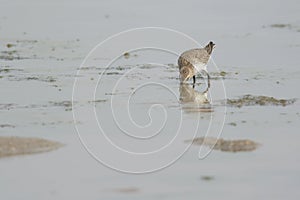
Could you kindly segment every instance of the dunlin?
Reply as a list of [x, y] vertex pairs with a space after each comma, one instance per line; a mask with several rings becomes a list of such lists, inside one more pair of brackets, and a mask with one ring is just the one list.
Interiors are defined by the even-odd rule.
[[188, 50], [181, 54], [178, 60], [179, 69], [180, 73], [180, 80], [181, 82], [185, 82], [191, 78], [192, 76], [193, 78], [193, 85], [195, 84], [196, 80], [196, 74], [199, 73], [203, 72], [207, 75], [208, 79], [208, 86], [209, 84], [210, 77], [207, 71], [207, 64], [209, 60], [211, 54], [214, 48], [215, 45], [211, 40], [204, 48], [200, 48]]

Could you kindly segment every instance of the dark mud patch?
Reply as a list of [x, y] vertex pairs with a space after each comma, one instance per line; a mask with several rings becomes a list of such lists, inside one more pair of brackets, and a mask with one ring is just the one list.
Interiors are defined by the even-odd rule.
[[206, 181], [210, 181], [214, 180], [214, 177], [212, 176], [205, 175], [207, 176], [201, 176], [201, 180]]
[[93, 103], [95, 104], [107, 102], [107, 100], [103, 99], [96, 99], [95, 101], [91, 101], [81, 102], [74, 101], [73, 104], [71, 100], [57, 101], [48, 101], [48, 103], [46, 104], [34, 104], [22, 105], [11, 103], [4, 104], [0, 104], [0, 110], [4, 110], [21, 109], [35, 109], [54, 108], [62, 108], [66, 110], [64, 111], [70, 111], [72, 110], [72, 106], [81, 106], [85, 104], [86, 103]]
[[11, 50], [7, 51], [1, 51], [0, 54], [0, 60], [6, 60], [10, 61], [15, 60], [30, 59], [30, 57], [27, 57], [21, 56], [17, 50]]
[[131, 69], [135, 66], [129, 65], [126, 65], [122, 66], [117, 66], [116, 68], [112, 68], [118, 70], [118, 71], [129, 70], [127, 69]]
[[130, 93], [126, 92], [114, 92], [116, 93], [110, 92], [105, 93], [106, 96], [119, 95], [127, 95]]
[[[88, 70], [93, 71], [99, 71], [99, 74], [101, 74], [104, 69], [104, 75], [105, 73], [109, 73], [114, 72], [119, 73], [119, 71], [123, 71], [124, 70], [133, 68], [133, 66], [129, 65], [123, 65], [125, 66], [110, 67], [108, 68], [107, 66], [99, 67], [93, 66], [89, 66], [78, 68], [77, 69], [77, 70], [90, 71]], [[108, 71], [110, 70], [117, 70], [115, 71]]]
[[151, 64], [138, 64], [137, 67], [141, 69], [151, 69], [159, 67]]
[[9, 103], [5, 104], [0, 104], [0, 110], [9, 110], [14, 108], [18, 105], [13, 103], [12, 103]]
[[139, 56], [136, 54], [132, 54], [128, 52], [125, 52], [123, 55], [124, 58], [127, 59], [132, 58], [130, 57], [135, 57]]
[[245, 152], [252, 151], [256, 150], [259, 145], [259, 144], [253, 141], [247, 139], [241, 140], [229, 140], [219, 139], [211, 137], [201, 137], [191, 140], [187, 140], [184, 142], [188, 143], [192, 142], [193, 145], [202, 145], [207, 146], [215, 150], [218, 150], [226, 152]]
[[290, 24], [271, 24], [270, 27], [275, 28], [292, 28], [292, 25]]
[[87, 66], [83, 67], [77, 68], [77, 70], [101, 70], [104, 68], [100, 68], [95, 66]]
[[23, 69], [9, 68], [11, 67], [5, 66], [4, 67], [0, 67], [0, 74], [5, 74], [13, 72], [17, 72], [24, 71]]
[[12, 48], [13, 47], [17, 45], [11, 43], [7, 43], [6, 46], [8, 48]]
[[136, 193], [140, 192], [140, 189], [136, 187], [127, 187], [125, 188], [120, 188], [114, 189], [115, 192], [120, 193], [124, 193], [129, 194]]
[[43, 82], [52, 83], [57, 81], [56, 78], [55, 78], [51, 76], [29, 76], [25, 77], [27, 76], [23, 77], [25, 76], [19, 77], [13, 76], [8, 80], [15, 81], [39, 81]]
[[220, 77], [224, 77], [230, 74], [229, 72], [221, 71], [219, 72], [211, 72], [210, 74], [211, 76]]
[[130, 57], [130, 53], [126, 52], [123, 54], [123, 55], [125, 59], [131, 58]]
[[15, 126], [10, 124], [0, 124], [0, 128], [15, 128]]
[[51, 101], [49, 102], [51, 106], [58, 107], [62, 107], [66, 110], [64, 111], [71, 111], [72, 109], [72, 101], [71, 101], [65, 100], [67, 101], [61, 101], [57, 102]]
[[240, 120], [242, 121], [230, 122], [229, 121], [228, 125], [235, 127], [239, 125], [240, 124], [244, 124], [248, 122], [244, 120]]
[[15, 128], [16, 126], [9, 124], [0, 124], [0, 128]]
[[300, 30], [299, 26], [291, 24], [285, 23], [275, 23], [277, 24], [272, 24], [268, 26], [263, 26], [263, 28], [270, 27], [270, 28], [279, 29], [286, 29], [294, 31], [300, 32]]
[[[43, 41], [31, 40], [22, 40], [6, 41], [6, 47], [5, 51], [0, 51], [0, 59], [9, 61], [27, 59], [36, 59], [45, 60], [43, 59], [50, 60], [63, 61], [70, 58], [72, 60], [83, 59], [79, 56], [74, 56], [75, 50], [79, 48], [78, 41], [73, 40], [65, 41], [53, 41], [48, 39]], [[62, 55], [66, 55], [63, 58]]]
[[34, 44], [38, 42], [37, 40], [29, 40], [23, 39], [25, 40], [16, 40], [17, 43], [28, 44]]
[[105, 73], [105, 75], [122, 75], [122, 73], [116, 72], [109, 72]]
[[83, 123], [78, 121], [74, 122], [73, 120], [68, 121], [64, 121], [59, 120], [59, 121], [44, 122], [40, 123], [42, 122], [33, 122], [30, 124], [37, 126], [35, 125], [46, 126], [54, 126], [56, 127], [60, 125], [66, 125], [71, 124], [72, 126], [75, 122], [77, 124], [81, 124]]
[[228, 125], [233, 126], [237, 126], [237, 123], [233, 122], [229, 122], [231, 123], [228, 123]]
[[96, 99], [98, 100], [93, 100], [87, 102], [89, 103], [102, 103], [107, 102], [107, 99]]
[[282, 106], [286, 106], [292, 104], [297, 100], [295, 99], [277, 99], [273, 97], [263, 96], [256, 96], [250, 95], [248, 94], [236, 99], [227, 99], [226, 104], [232, 106], [238, 107], [247, 106], [251, 106], [258, 105], [263, 106], [267, 105]]
[[61, 143], [53, 141], [37, 138], [32, 138], [12, 137], [4, 137], [0, 136], [0, 158], [5, 157], [19, 155], [32, 154], [46, 152], [54, 150], [59, 148], [63, 146]]

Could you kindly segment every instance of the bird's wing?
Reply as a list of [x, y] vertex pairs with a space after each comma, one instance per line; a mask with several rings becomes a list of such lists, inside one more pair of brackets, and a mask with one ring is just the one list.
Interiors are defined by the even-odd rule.
[[209, 60], [210, 56], [206, 50], [204, 49], [197, 49], [193, 52], [193, 56], [197, 61], [198, 62], [199, 62], [207, 64]]
[[186, 51], [182, 53], [178, 60], [179, 69], [180, 69], [184, 66], [189, 66], [193, 67], [193, 63], [194, 65], [193, 61], [195, 58], [195, 52], [193, 52], [197, 49], [193, 49]]
[[191, 65], [195, 65], [197, 63], [205, 63], [205, 65], [208, 61], [210, 56], [205, 49], [192, 49], [187, 51], [182, 54], [181, 55], [178, 60], [178, 64], [180, 69], [184, 66]]
[[191, 63], [186, 60], [188, 59], [184, 59], [186, 58], [182, 55], [181, 55], [178, 60], [178, 64], [179, 68], [180, 69], [185, 66], [191, 65]]

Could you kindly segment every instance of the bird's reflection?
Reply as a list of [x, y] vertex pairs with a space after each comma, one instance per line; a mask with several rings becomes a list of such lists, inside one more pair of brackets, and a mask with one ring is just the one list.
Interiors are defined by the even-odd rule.
[[179, 89], [180, 95], [180, 99], [179, 99], [182, 105], [182, 108], [187, 112], [213, 112], [212, 107], [208, 98], [208, 94], [209, 88], [208, 86], [205, 91], [201, 92], [196, 90], [188, 84], [184, 83], [181, 83]]

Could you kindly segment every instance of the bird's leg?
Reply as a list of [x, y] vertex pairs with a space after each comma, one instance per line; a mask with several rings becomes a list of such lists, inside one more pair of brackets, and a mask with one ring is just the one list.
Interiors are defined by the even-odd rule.
[[206, 72], [208, 80], [208, 88], [210, 88], [210, 76], [206, 70]]
[[210, 87], [210, 76], [206, 70], [201, 71], [204, 72], [206, 74], [207, 78], [207, 83], [209, 89]]
[[195, 88], [196, 78], [195, 74], [193, 77], [193, 90]]

